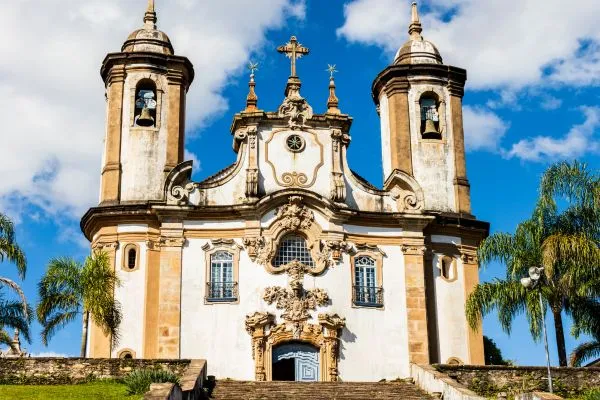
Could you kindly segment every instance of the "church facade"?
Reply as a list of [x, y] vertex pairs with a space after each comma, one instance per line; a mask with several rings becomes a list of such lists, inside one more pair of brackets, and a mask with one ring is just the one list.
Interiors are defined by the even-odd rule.
[[309, 51], [294, 38], [277, 50], [291, 58], [292, 68], [280, 109], [269, 111], [259, 108], [253, 73], [250, 80], [246, 109], [234, 115], [231, 130], [236, 162], [201, 182], [192, 181], [192, 161], [184, 161], [185, 99], [195, 74], [189, 59], [176, 55], [168, 36], [157, 29], [154, 1], [150, 0], [143, 27], [130, 35], [120, 52], [107, 55], [100, 71], [106, 86], [107, 120], [99, 205], [83, 215], [81, 226], [93, 249], [107, 252], [123, 284], [114, 293], [123, 310], [120, 341], [116, 347], [91, 320], [87, 353], [88, 357], [177, 358], [207, 358], [210, 375], [241, 380], [375, 381], [409, 376], [410, 363], [451, 363], [484, 364], [481, 326], [472, 330], [465, 319], [465, 300], [478, 281], [477, 245], [488, 233], [489, 225], [472, 216], [465, 160], [462, 107], [466, 70], [445, 65], [435, 45], [424, 39], [415, 4], [408, 39], [391, 64], [376, 77], [371, 90], [380, 116], [384, 186], [378, 189], [353, 172], [346, 157], [351, 141], [352, 118], [340, 111], [332, 73], [327, 111], [319, 115], [301, 94], [301, 81], [296, 72], [296, 59]]

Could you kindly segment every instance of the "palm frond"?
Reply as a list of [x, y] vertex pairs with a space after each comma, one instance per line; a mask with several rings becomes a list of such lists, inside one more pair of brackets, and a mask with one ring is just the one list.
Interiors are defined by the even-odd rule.
[[566, 162], [559, 162], [549, 167], [544, 174], [541, 181], [540, 189], [541, 201], [545, 204], [551, 207], [556, 207], [555, 197], [561, 197], [566, 198], [571, 202], [576, 203], [594, 205], [599, 206], [598, 191], [598, 177], [588, 171], [586, 164], [576, 161], [572, 163]]
[[18, 272], [21, 279], [25, 279], [26, 269], [26, 258], [24, 253], [15, 241], [15, 236], [14, 223], [4, 214], [0, 213], [0, 262], [6, 260], [14, 263], [17, 267]]
[[594, 341], [584, 342], [575, 348], [571, 354], [569, 362], [571, 366], [576, 367], [580, 367], [587, 360], [596, 358], [600, 357], [600, 341], [596, 340]]
[[20, 297], [22, 306], [26, 317], [27, 317], [29, 311], [27, 308], [27, 300], [24, 293], [20, 287], [17, 283], [7, 278], [1, 277], [0, 275], [0, 287], [5, 286], [13, 290]]
[[72, 311], [68, 311], [66, 312], [58, 313], [48, 316], [44, 325], [41, 333], [42, 343], [46, 346], [48, 345], [48, 341], [52, 338], [57, 331], [70, 323], [76, 319], [79, 313]]

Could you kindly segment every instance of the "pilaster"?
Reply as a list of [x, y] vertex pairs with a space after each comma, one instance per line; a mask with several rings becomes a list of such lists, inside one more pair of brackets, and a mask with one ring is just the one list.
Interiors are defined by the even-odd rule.
[[391, 170], [398, 169], [412, 176], [413, 172], [411, 144], [410, 129], [409, 101], [408, 99], [409, 83], [407, 79], [395, 77], [390, 80], [385, 87], [385, 92], [388, 97], [390, 137]]
[[167, 75], [168, 83], [168, 116], [167, 139], [167, 150], [165, 166], [165, 173], [169, 172], [177, 165], [183, 161], [184, 155], [185, 108], [186, 88], [185, 75], [180, 71], [170, 69]]
[[158, 358], [179, 358], [180, 354], [181, 301], [182, 250], [186, 240], [183, 236], [183, 231], [174, 231], [164, 232], [160, 240], [160, 281], [158, 305]]
[[405, 280], [406, 292], [406, 306], [407, 322], [409, 362], [417, 364], [429, 364], [429, 353], [427, 317], [427, 311], [424, 258], [425, 248], [423, 240], [413, 240], [402, 245], [402, 251], [404, 255]]
[[470, 189], [470, 185], [467, 178], [466, 169], [464, 134], [462, 104], [462, 97], [464, 93], [464, 88], [461, 84], [454, 82], [450, 82], [449, 86], [450, 98], [451, 120], [454, 142], [455, 176], [454, 181], [456, 204], [457, 211], [460, 213], [471, 214]]
[[123, 64], [112, 68], [108, 77], [107, 84], [107, 124], [105, 142], [105, 152], [103, 166], [101, 174], [101, 180], [100, 203], [118, 203], [120, 198], [121, 164], [120, 160], [121, 144], [122, 116], [124, 88], [124, 83], [126, 74]]
[[[88, 345], [87, 343], [87, 353], [90, 358], [111, 358], [112, 342], [111, 336], [106, 334], [100, 325], [98, 324], [90, 317], [89, 322], [91, 326]], [[110, 265], [114, 272], [116, 267], [116, 253], [119, 243], [118, 241], [98, 241], [92, 245], [93, 251], [98, 251], [105, 252], [108, 256]]]
[[146, 246], [147, 250], [146, 257], [147, 262], [146, 267], [145, 317], [144, 318], [144, 334], [143, 357], [147, 359], [158, 358], [158, 348], [159, 326], [158, 321], [159, 315], [160, 265], [160, 244], [158, 239], [146, 241]]
[[[461, 248], [461, 258], [463, 263], [463, 267], [465, 295], [465, 302], [478, 284], [479, 282], [479, 269], [478, 260], [475, 248], [468, 248], [470, 249]], [[483, 341], [482, 324], [480, 320], [477, 329], [474, 330], [467, 324], [466, 328], [467, 332], [467, 341], [469, 358], [468, 363], [474, 365], [484, 365], [485, 363]]]

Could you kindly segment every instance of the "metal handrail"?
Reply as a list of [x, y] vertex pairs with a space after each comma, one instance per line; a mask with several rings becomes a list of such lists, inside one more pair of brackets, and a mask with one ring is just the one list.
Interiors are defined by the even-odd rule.
[[353, 288], [353, 303], [356, 305], [376, 307], [383, 307], [383, 287], [367, 286], [358, 286], [354, 285]]
[[206, 285], [206, 299], [209, 301], [227, 301], [236, 300], [238, 297], [238, 282], [208, 282]]

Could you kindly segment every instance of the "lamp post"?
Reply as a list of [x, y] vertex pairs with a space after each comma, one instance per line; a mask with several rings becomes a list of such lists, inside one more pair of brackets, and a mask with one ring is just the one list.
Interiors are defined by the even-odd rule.
[[[553, 388], [551, 372], [549, 351], [548, 346], [547, 332], [546, 328], [545, 317], [545, 309], [542, 295], [541, 288], [538, 288], [539, 299], [540, 305], [542, 311], [542, 323], [545, 347], [547, 366], [548, 382], [549, 392], [553, 394]], [[537, 288], [540, 284], [541, 279], [544, 268], [542, 267], [530, 267], [528, 271], [529, 277], [523, 278], [520, 281], [523, 286], [527, 289], [533, 289]]]

